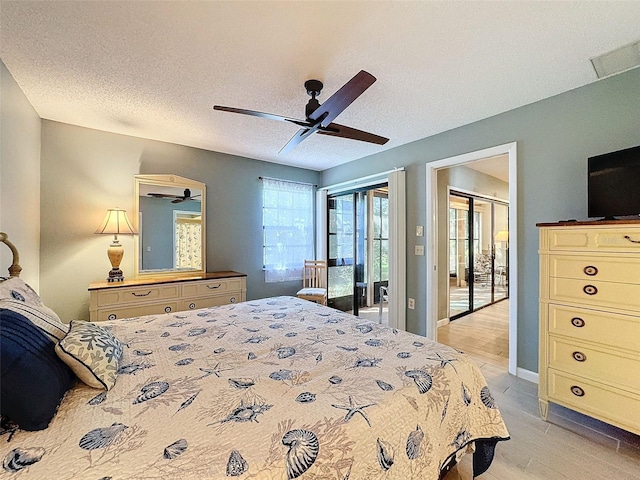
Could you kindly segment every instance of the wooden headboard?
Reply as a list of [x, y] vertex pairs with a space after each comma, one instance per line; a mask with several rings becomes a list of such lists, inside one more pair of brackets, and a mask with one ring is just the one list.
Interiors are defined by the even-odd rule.
[[0, 232], [0, 241], [8, 246], [12, 253], [13, 257], [12, 264], [8, 269], [11, 277], [19, 277], [22, 268], [19, 264], [19, 254], [15, 246], [8, 240], [8, 236], [6, 233]]

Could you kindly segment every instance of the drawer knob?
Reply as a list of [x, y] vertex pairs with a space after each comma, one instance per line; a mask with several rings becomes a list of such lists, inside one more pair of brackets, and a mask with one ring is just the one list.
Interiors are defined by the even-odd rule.
[[207, 288], [210, 289], [215, 289], [219, 288], [222, 284], [220, 282], [219, 284], [215, 286], [207, 285]]
[[138, 297], [145, 297], [149, 295], [150, 295], [151, 291], [146, 292], [148, 293], [141, 293], [131, 292], [132, 295]]
[[231, 303], [235, 303], [236, 301], [236, 297], [231, 297], [229, 301]]
[[589, 276], [593, 276], [597, 275], [598, 271], [597, 267], [593, 266], [586, 266], [583, 270], [585, 274]]
[[579, 362], [585, 362], [587, 358], [585, 354], [581, 352], [577, 351], [574, 351], [572, 355], [575, 360]]
[[596, 286], [592, 285], [585, 285], [583, 288], [584, 293], [585, 293], [588, 295], [593, 295], [597, 294], [598, 290]]
[[113, 314], [108, 315], [108, 320], [115, 320], [117, 317], [117, 315], [112, 313]]
[[582, 397], [585, 395], [585, 392], [581, 387], [577, 386], [573, 385], [575, 386], [571, 386], [571, 391], [575, 396]]
[[196, 307], [195, 303], [191, 302], [193, 303], [191, 303], [188, 305], [189, 309], [195, 309]]
[[625, 235], [624, 238], [630, 242], [635, 243], [636, 243], [640, 244], [640, 240], [635, 240], [631, 239], [631, 237], [627, 235]]
[[166, 312], [164, 313], [169, 313], [173, 310], [172, 309], [170, 306], [166, 306], [168, 307], [165, 307], [164, 311]]
[[583, 319], [578, 317], [575, 317], [571, 319], [571, 322], [573, 326], [580, 328], [585, 326], [585, 322]]

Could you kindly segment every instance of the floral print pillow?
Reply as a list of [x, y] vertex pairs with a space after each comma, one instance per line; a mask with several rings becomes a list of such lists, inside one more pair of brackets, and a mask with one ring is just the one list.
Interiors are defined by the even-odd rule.
[[92, 387], [108, 390], [112, 388], [115, 384], [118, 369], [123, 353], [123, 347], [120, 341], [108, 330], [95, 323], [73, 320], [70, 324], [70, 329], [67, 335], [56, 345], [55, 350], [57, 354], [73, 371], [84, 383]]

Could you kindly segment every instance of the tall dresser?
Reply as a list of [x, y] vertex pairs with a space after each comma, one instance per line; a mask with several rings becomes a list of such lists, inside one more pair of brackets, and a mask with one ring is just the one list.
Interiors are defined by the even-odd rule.
[[559, 404], [640, 435], [640, 220], [626, 221], [565, 222], [550, 224], [539, 224], [540, 256], [539, 402], [541, 415], [546, 421], [549, 402]]
[[169, 313], [246, 301], [246, 274], [230, 271], [220, 271], [189, 277], [164, 277], [133, 279], [120, 282], [95, 282], [90, 284], [90, 321], [99, 321], [161, 313]]

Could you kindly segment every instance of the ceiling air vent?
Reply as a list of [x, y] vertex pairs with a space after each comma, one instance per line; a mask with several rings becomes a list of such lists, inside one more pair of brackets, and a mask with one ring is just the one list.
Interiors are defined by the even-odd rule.
[[629, 44], [599, 56], [590, 59], [598, 77], [603, 78], [623, 72], [631, 69], [640, 66], [640, 40]]

